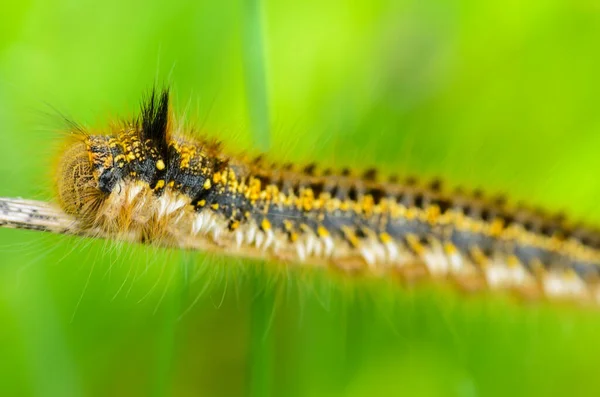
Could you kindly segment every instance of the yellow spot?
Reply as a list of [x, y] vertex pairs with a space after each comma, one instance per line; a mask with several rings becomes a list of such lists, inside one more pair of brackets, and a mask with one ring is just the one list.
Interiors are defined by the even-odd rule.
[[392, 242], [392, 240], [391, 236], [387, 233], [384, 232], [379, 235], [379, 236], [382, 243], [386, 244]]
[[343, 232], [346, 238], [353, 247], [358, 247], [359, 245], [359, 240], [355, 233], [348, 227], [343, 227]]
[[314, 204], [314, 194], [311, 188], [306, 188], [301, 192], [300, 203], [300, 208], [304, 210], [305, 211], [309, 211], [313, 208]]
[[291, 231], [293, 227], [293, 226], [292, 222], [286, 219], [284, 220], [283, 221], [284, 227], [286, 231]]
[[158, 170], [164, 170], [165, 168], [165, 164], [163, 160], [159, 159], [156, 163], [155, 165]]
[[293, 242], [297, 241], [299, 236], [298, 235], [296, 232], [292, 232], [290, 235], [290, 240]]
[[317, 230], [319, 236], [322, 237], [327, 237], [329, 236], [329, 232], [328, 231], [325, 227], [321, 226], [319, 226]]
[[372, 196], [373, 195], [365, 195], [362, 201], [362, 207], [363, 211], [367, 214], [369, 214], [373, 211], [374, 207], [374, 200]]
[[127, 160], [130, 161], [131, 161], [135, 160], [135, 156], [134, 154], [130, 152], [127, 156]]
[[435, 205], [432, 205], [427, 208], [426, 212], [427, 220], [430, 224], [435, 224], [441, 212], [439, 206]]
[[246, 193], [246, 197], [247, 197], [251, 200], [257, 200], [261, 191], [261, 184], [260, 180], [255, 178], [251, 178], [249, 182], [249, 185]]
[[230, 225], [231, 230], [235, 230], [239, 227], [240, 223], [239, 221], [234, 221], [231, 225], [231, 227]]
[[232, 168], [228, 169], [228, 177], [230, 181], [235, 181], [236, 179], [236, 175]]
[[221, 179], [221, 173], [217, 172], [213, 174], [213, 182], [215, 183], [219, 183]]
[[189, 155], [186, 155], [182, 154], [182, 159], [180, 163], [180, 168], [189, 168], [189, 166], [190, 160]]
[[445, 252], [449, 255], [453, 255], [457, 253], [457, 248], [451, 243], [445, 243], [444, 246]]
[[495, 218], [492, 222], [489, 229], [490, 233], [490, 235], [495, 236], [499, 236], [501, 233], [503, 229], [504, 225], [504, 221], [499, 218]]
[[406, 236], [406, 240], [415, 253], [419, 255], [423, 255], [425, 252], [425, 248], [420, 242], [417, 236], [413, 234], [409, 234]]
[[479, 247], [472, 247], [470, 250], [471, 255], [475, 262], [479, 265], [485, 268], [488, 264], [488, 259], [487, 257]]
[[350, 207], [350, 203], [348, 201], [344, 201], [340, 203], [340, 209], [343, 211], [348, 211]]
[[205, 190], [206, 190], [210, 189], [212, 185], [210, 179], [206, 179], [203, 186]]
[[203, 199], [199, 201], [198, 204], [200, 207], [204, 207], [206, 204], [206, 200]]
[[507, 259], [507, 264], [509, 268], [516, 268], [520, 267], [520, 262], [518, 258], [514, 255], [509, 255]]
[[270, 230], [271, 229], [271, 225], [269, 221], [265, 218], [264, 218], [261, 223], [261, 228], [266, 231]]
[[154, 189], [157, 190], [163, 188], [165, 185], [165, 181], [161, 179], [162, 180], [158, 180], [156, 184]]
[[217, 210], [219, 209], [219, 204], [217, 203], [213, 204], [211, 206], [212, 209]]

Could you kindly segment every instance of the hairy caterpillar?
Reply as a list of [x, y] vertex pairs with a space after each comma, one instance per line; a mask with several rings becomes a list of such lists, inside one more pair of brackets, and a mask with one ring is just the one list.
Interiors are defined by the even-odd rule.
[[525, 209], [511, 209], [500, 200], [487, 200], [478, 194], [468, 195], [458, 192], [446, 195], [437, 183], [419, 187], [412, 179], [400, 184], [397, 180], [379, 181], [375, 170], [368, 170], [359, 178], [346, 169], [338, 174], [309, 165], [301, 169], [292, 165], [274, 165], [263, 159], [224, 153], [218, 142], [186, 135], [170, 118], [168, 90], [152, 92], [142, 105], [140, 115], [135, 120], [116, 126], [107, 135], [92, 135], [79, 128], [74, 131], [75, 138], [62, 154], [57, 172], [57, 187], [59, 202], [64, 211], [74, 216], [86, 233], [109, 238], [177, 247], [219, 251], [225, 254], [264, 258], [278, 261], [334, 267], [353, 272], [364, 271], [413, 279], [426, 276], [450, 280], [469, 290], [490, 289], [512, 290], [526, 296], [600, 302], [599, 268], [600, 262], [600, 234], [587, 229], [570, 227], [561, 217], [550, 217]]

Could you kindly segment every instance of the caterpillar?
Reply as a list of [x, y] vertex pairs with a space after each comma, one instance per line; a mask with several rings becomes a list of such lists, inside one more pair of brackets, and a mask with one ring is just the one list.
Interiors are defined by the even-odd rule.
[[396, 178], [381, 180], [375, 170], [368, 170], [358, 176], [346, 169], [338, 173], [310, 164], [304, 167], [272, 164], [263, 157], [227, 153], [217, 140], [193, 136], [174, 123], [169, 104], [169, 89], [153, 89], [142, 104], [140, 113], [135, 119], [112, 126], [107, 134], [91, 134], [81, 127], [74, 128], [73, 137], [62, 153], [56, 172], [56, 188], [60, 207], [76, 219], [85, 234], [170, 247], [190, 248], [281, 262], [330, 267], [353, 273], [365, 272], [410, 280], [425, 278], [448, 281], [468, 290], [502, 290], [515, 292], [520, 296], [600, 302], [600, 234], [594, 230], [570, 225], [561, 216], [550, 216], [528, 209], [510, 207], [504, 200], [484, 198], [481, 193], [467, 194], [461, 191], [446, 194], [438, 181], [423, 186], [412, 179], [401, 182]]

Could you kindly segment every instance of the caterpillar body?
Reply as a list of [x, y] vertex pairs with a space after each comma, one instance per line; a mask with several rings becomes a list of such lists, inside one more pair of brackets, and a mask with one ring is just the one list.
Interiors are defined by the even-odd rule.
[[310, 165], [303, 168], [273, 165], [262, 159], [224, 153], [217, 141], [188, 136], [170, 117], [169, 94], [167, 89], [152, 92], [142, 105], [140, 114], [135, 120], [113, 127], [107, 135], [92, 135], [79, 128], [73, 134], [75, 138], [62, 153], [56, 175], [58, 199], [63, 210], [76, 218], [79, 225], [86, 233], [113, 239], [222, 252], [227, 255], [258, 257], [276, 261], [334, 267], [352, 272], [368, 272], [411, 279], [426, 277], [451, 281], [468, 290], [490, 289], [515, 291], [525, 296], [600, 302], [600, 233], [587, 229], [570, 227], [561, 217], [549, 217], [530, 210], [510, 208], [499, 200], [488, 200], [477, 194], [469, 195], [462, 193], [445, 194], [437, 183], [421, 187], [411, 180], [401, 183], [393, 179], [380, 182], [373, 169], [356, 178], [348, 170], [337, 174]]

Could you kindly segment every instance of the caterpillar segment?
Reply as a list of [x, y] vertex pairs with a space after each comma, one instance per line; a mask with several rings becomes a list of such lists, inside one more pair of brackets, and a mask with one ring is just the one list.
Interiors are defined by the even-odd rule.
[[169, 117], [168, 91], [152, 92], [142, 105], [140, 116], [131, 122], [112, 127], [106, 134], [79, 134], [63, 153], [57, 172], [58, 199], [63, 210], [77, 218], [83, 227], [101, 237], [174, 247], [204, 249], [234, 255], [263, 258], [282, 262], [334, 267], [350, 272], [365, 272], [385, 276], [398, 276], [408, 280], [424, 278], [451, 281], [468, 290], [512, 290], [523, 296], [600, 303], [598, 273], [600, 262], [600, 234], [590, 229], [570, 227], [562, 217], [552, 217], [524, 208], [510, 209], [502, 199], [487, 199], [478, 192], [470, 195], [460, 191], [445, 194], [438, 181], [422, 187], [412, 179], [402, 182], [392, 178], [382, 182], [374, 169], [357, 176], [345, 169], [337, 175], [329, 170], [321, 171], [313, 164], [303, 167], [270, 164], [261, 157], [253, 159], [224, 153], [217, 142], [176, 134]]

